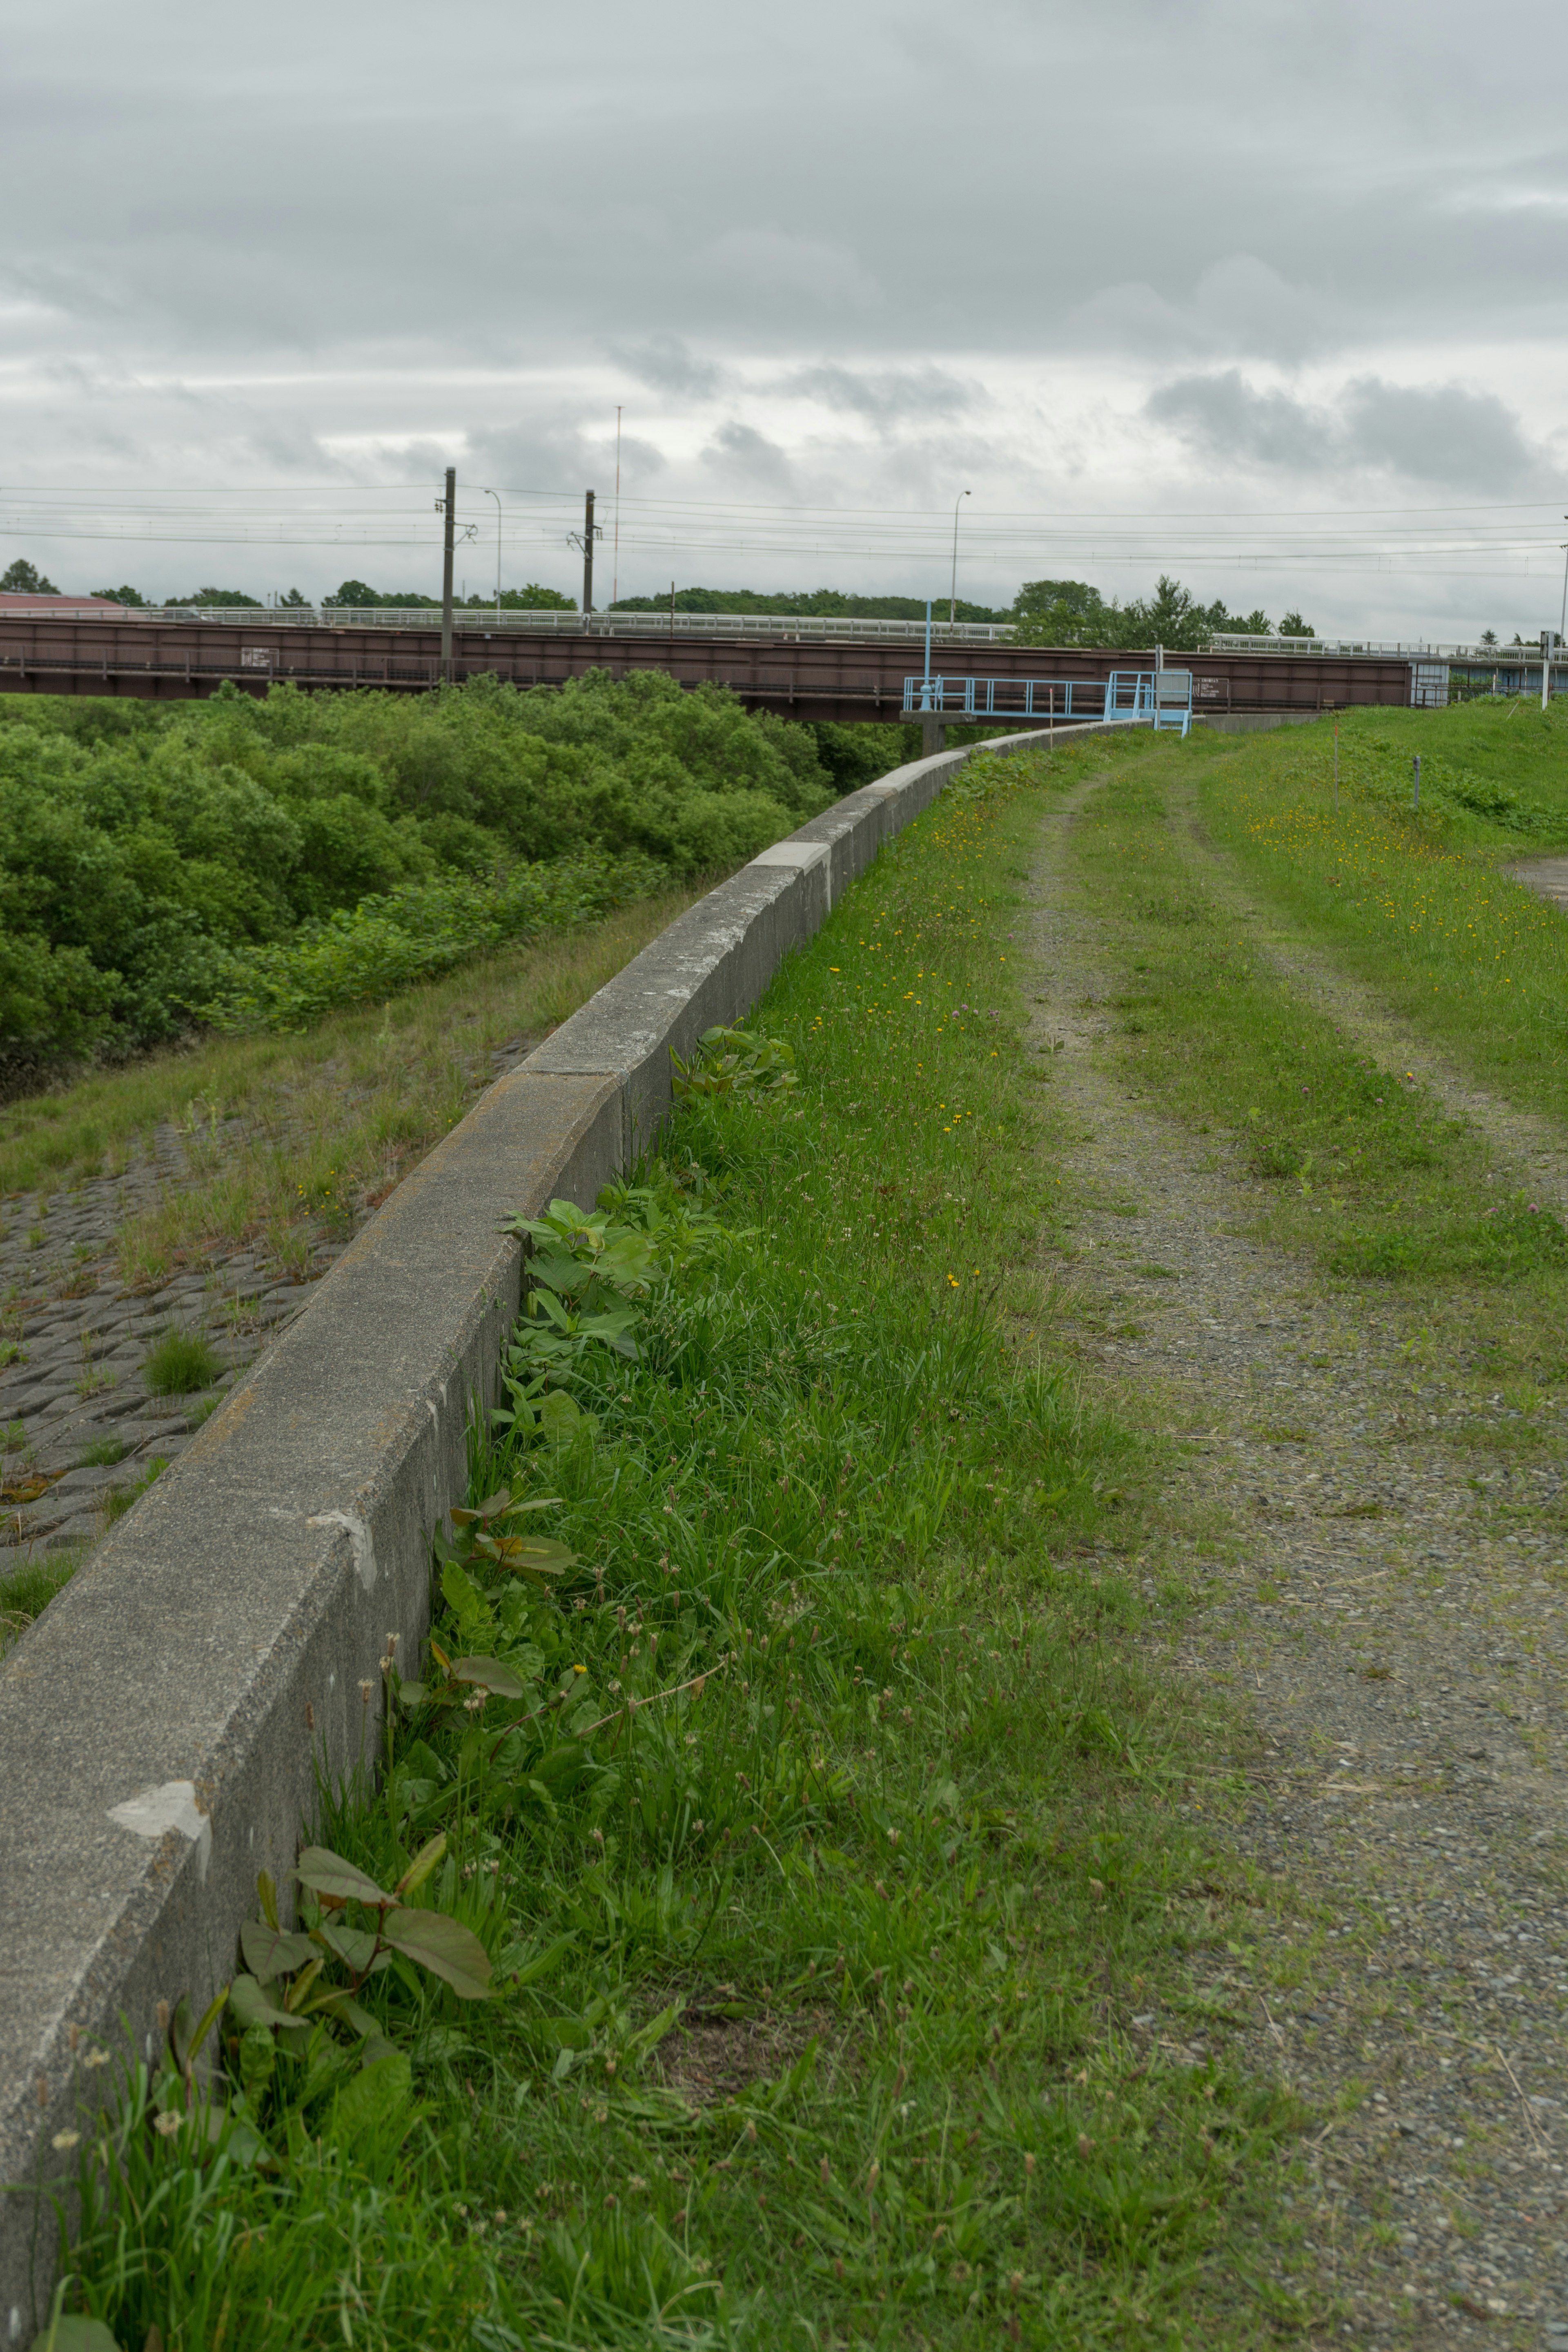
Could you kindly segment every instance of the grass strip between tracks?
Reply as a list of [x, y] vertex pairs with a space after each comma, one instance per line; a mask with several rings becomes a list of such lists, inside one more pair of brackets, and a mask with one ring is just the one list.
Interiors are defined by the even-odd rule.
[[[1055, 768], [979, 764], [858, 884], [758, 1010], [755, 1027], [795, 1046], [798, 1087], [689, 1099], [658, 1162], [609, 1204], [636, 1312], [627, 1329], [562, 1338], [552, 1395], [479, 1449], [474, 1490], [540, 1502], [541, 1571], [516, 1575], [468, 1529], [442, 1570], [433, 1661], [410, 1706], [388, 1668], [395, 1761], [378, 1785], [324, 1804], [321, 1841], [388, 1888], [434, 1832], [448, 1845], [419, 1899], [471, 1928], [490, 1955], [495, 1997], [466, 2000], [403, 1961], [363, 1980], [372, 2063], [349, 2035], [222, 2021], [234, 2100], [216, 2158], [202, 2149], [177, 2076], [139, 2070], [103, 2125], [84, 2124], [85, 2208], [68, 2297], [130, 2347], [373, 2346], [1221, 2345], [1266, 2339], [1279, 2313], [1248, 2253], [1273, 2207], [1288, 2104], [1226, 2066], [1223, 2013], [1191, 1994], [1183, 1953], [1226, 1930], [1207, 1900], [1228, 1868], [1183, 1791], [1195, 1770], [1228, 1767], [1226, 1724], [1142, 1676], [1125, 1644], [1142, 1605], [1102, 1540], [1135, 1509], [1152, 1459], [1052, 1366], [1031, 1261], [1051, 1185], [1025, 1069], [1015, 909]], [[458, 1654], [492, 1660], [521, 1697], [487, 1696]], [[521, 1327], [521, 1367], [550, 1360], [536, 1321]], [[576, 1556], [552, 1578], [551, 1542]]]

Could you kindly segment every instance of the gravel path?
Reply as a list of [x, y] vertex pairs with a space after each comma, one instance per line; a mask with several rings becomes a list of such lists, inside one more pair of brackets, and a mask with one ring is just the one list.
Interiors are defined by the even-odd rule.
[[[1563, 1734], [1565, 1560], [1561, 1470], [1551, 1457], [1498, 1474], [1513, 1428], [1500, 1397], [1479, 1407], [1422, 1358], [1414, 1306], [1330, 1277], [1258, 1236], [1271, 1197], [1227, 1150], [1165, 1121], [1147, 1097], [1131, 1097], [1097, 1055], [1117, 985], [1110, 946], [1074, 885], [1070, 835], [1092, 780], [1045, 827], [1038, 869], [1035, 1044], [1049, 1074], [1079, 1208], [1064, 1268], [1068, 1337], [1135, 1420], [1184, 1438], [1175, 1507], [1204, 1536], [1177, 1548], [1200, 1604], [1173, 1619], [1163, 1652], [1187, 1686], [1220, 1685], [1255, 1720], [1263, 1753], [1237, 1838], [1259, 1879], [1247, 1942], [1209, 1966], [1201, 1990], [1214, 2015], [1150, 2025], [1169, 2046], [1231, 2051], [1294, 2084], [1317, 2111], [1295, 2210], [1303, 2242], [1280, 2254], [1281, 2275], [1321, 2288], [1336, 2310], [1312, 2339], [1365, 2347], [1498, 2343], [1568, 2349], [1568, 1749]], [[1447, 1073], [1259, 908], [1259, 937], [1292, 980], [1403, 1069], [1417, 1068], [1492, 1136], [1500, 1155], [1568, 1184], [1564, 1143]], [[1134, 1563], [1157, 1598], [1157, 1565]]]

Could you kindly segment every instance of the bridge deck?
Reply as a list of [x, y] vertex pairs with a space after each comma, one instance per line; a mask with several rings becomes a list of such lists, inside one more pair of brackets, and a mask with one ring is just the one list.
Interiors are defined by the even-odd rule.
[[[181, 699], [209, 695], [226, 679], [258, 694], [282, 679], [304, 688], [358, 688], [426, 693], [440, 679], [439, 628], [307, 627], [254, 623], [73, 619], [0, 616], [0, 690]], [[808, 720], [899, 719], [903, 716], [906, 677], [924, 661], [921, 635], [886, 643], [743, 636], [610, 637], [583, 632], [530, 638], [459, 625], [454, 630], [453, 674], [458, 680], [490, 673], [521, 688], [558, 686], [594, 668], [622, 677], [642, 669], [667, 670], [687, 688], [708, 683], [728, 687], [753, 706]], [[1192, 671], [1194, 714], [1330, 709], [1355, 704], [1409, 704], [1412, 664], [1397, 657], [1348, 656], [1306, 662], [1286, 656], [1225, 652], [1181, 658]], [[992, 645], [984, 650], [986, 672], [1022, 689], [1031, 678], [1102, 685], [1113, 670], [1152, 667], [1152, 653]]]

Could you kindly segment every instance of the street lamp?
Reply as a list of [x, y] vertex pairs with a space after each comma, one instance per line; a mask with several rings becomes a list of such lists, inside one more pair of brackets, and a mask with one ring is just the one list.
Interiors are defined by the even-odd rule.
[[502, 526], [502, 508], [500, 495], [492, 489], [487, 489], [485, 493], [496, 500], [498, 510], [497, 568], [496, 582], [496, 610], [498, 616], [500, 609], [501, 581]]
[[952, 577], [950, 586], [950, 625], [956, 620], [956, 563], [959, 513], [963, 499], [969, 497], [972, 493], [967, 489], [961, 492], [955, 501], [953, 520]]

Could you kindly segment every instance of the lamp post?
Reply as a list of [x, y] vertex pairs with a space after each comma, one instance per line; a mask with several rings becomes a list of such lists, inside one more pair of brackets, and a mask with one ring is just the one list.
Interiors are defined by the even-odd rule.
[[502, 543], [502, 508], [500, 495], [492, 489], [488, 489], [485, 493], [496, 500], [498, 510], [497, 568], [496, 580], [496, 610], [498, 616], [500, 609]]
[[969, 497], [972, 493], [966, 489], [960, 493], [954, 506], [952, 538], [952, 576], [950, 586], [950, 625], [956, 622], [956, 563], [959, 513], [963, 499]]

